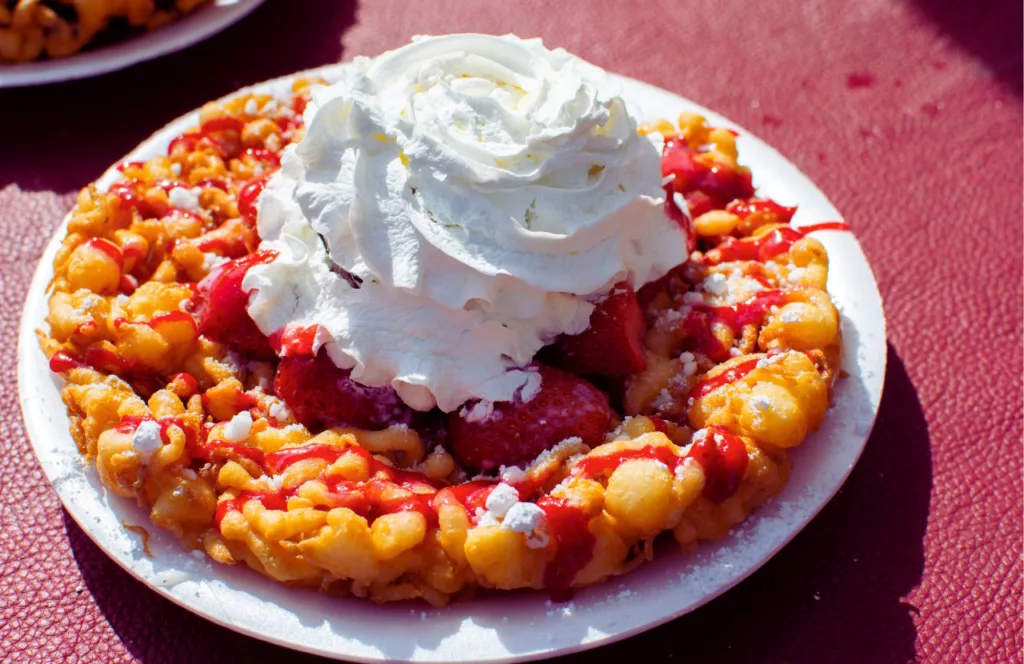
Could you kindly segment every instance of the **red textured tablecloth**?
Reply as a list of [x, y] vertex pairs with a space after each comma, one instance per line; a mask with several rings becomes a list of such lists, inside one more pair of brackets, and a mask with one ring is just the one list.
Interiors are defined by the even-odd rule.
[[188, 51], [99, 78], [37, 89], [0, 90], [0, 331], [0, 447], [0, 659], [4, 662], [203, 662], [314, 661], [219, 628], [158, 597], [107, 559], [65, 514], [35, 460], [25, 436], [16, 397], [15, 337], [28, 279], [50, 233], [72, 204], [74, 193], [161, 125], [195, 106], [251, 82], [404, 44], [412, 34], [476, 31], [540, 36], [609, 69], [659, 85], [717, 110], [765, 138], [815, 180], [853, 225], [877, 274], [889, 319], [889, 366], [879, 420], [863, 456], [843, 490], [799, 537], [751, 578], [713, 603], [656, 630], [565, 662], [628, 660], [738, 662], [989, 662], [1022, 661], [1022, 432], [1021, 411], [1022, 194], [1021, 1], [836, 0], [784, 1], [431, 0], [303, 1], [271, 0], [242, 22]]

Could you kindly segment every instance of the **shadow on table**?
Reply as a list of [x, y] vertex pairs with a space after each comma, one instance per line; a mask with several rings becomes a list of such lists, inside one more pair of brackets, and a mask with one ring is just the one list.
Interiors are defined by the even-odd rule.
[[1021, 25], [1024, 20], [1024, 5], [1018, 0], [991, 0], [987, 2], [966, 2], [962, 0], [910, 0], [910, 4], [938, 26], [942, 32], [972, 54], [1008, 90], [1020, 98], [1024, 92], [1021, 79], [1024, 74], [1024, 38], [1021, 31]]
[[917, 394], [900, 358], [890, 345], [883, 400], [876, 425], [861, 458], [844, 487], [807, 528], [766, 565], [734, 589], [695, 612], [645, 634], [606, 647], [596, 652], [563, 658], [564, 664], [624, 661], [641, 653], [651, 661], [681, 661], [729, 663], [750, 662], [903, 664], [914, 659], [916, 632], [913, 615], [916, 609], [903, 598], [920, 583], [923, 569], [923, 539], [927, 523], [932, 477], [928, 429]]
[[180, 115], [243, 86], [301, 70], [338, 61], [342, 56], [341, 35], [356, 22], [356, 0], [320, 2], [313, 0], [269, 0], [246, 18], [207, 40], [185, 50], [98, 77], [45, 86], [0, 90], [0, 103], [6, 128], [0, 161], [0, 189], [13, 182], [24, 190], [52, 190], [59, 193], [84, 187], [155, 131]]

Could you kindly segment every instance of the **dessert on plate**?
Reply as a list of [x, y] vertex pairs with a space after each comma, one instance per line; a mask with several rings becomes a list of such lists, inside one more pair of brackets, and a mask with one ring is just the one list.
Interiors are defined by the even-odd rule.
[[120, 165], [122, 178], [107, 190], [82, 190], [54, 264], [48, 325], [38, 336], [54, 372], [63, 378], [72, 437], [110, 491], [138, 500], [156, 526], [174, 532], [184, 546], [223, 564], [243, 563], [280, 582], [384, 601], [423, 599], [437, 606], [479, 589], [545, 589], [558, 599], [652, 559], [656, 537], [674, 538], [685, 550], [720, 537], [783, 488], [789, 476], [789, 451], [823, 422], [841, 362], [839, 317], [826, 289], [829, 257], [811, 232], [846, 229], [834, 221], [800, 229], [789, 224], [795, 210], [758, 196], [738, 153], [735, 133], [691, 114], [641, 125], [598, 69], [565, 52], [511, 36], [453, 35], [418, 38], [403, 48], [346, 66], [337, 80], [297, 79], [288, 98], [244, 92], [202, 107], [197, 127], [171, 141], [165, 156]]
[[32, 61], [43, 58], [57, 58], [74, 54], [96, 41], [111, 36], [116, 32], [153, 30], [195, 10], [208, 0], [3, 0], [0, 4], [0, 64]]

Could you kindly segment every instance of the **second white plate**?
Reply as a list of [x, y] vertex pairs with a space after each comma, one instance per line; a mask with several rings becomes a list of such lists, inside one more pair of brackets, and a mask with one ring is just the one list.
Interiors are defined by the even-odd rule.
[[265, 0], [215, 0], [211, 4], [160, 28], [102, 47], [77, 53], [66, 57], [15, 64], [0, 64], [0, 88], [24, 86], [72, 80], [102, 74], [179, 50], [205, 39], [243, 18]]

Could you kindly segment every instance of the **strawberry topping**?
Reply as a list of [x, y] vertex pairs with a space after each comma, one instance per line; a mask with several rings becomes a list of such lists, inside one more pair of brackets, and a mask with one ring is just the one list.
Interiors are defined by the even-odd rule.
[[200, 333], [210, 339], [222, 343], [232, 344], [240, 350], [261, 357], [272, 357], [273, 353], [265, 335], [260, 331], [247, 312], [248, 294], [242, 288], [242, 281], [249, 268], [273, 260], [275, 252], [263, 250], [221, 265], [197, 284], [195, 296], [192, 301], [192, 308]]
[[705, 484], [702, 494], [714, 503], [719, 503], [734, 494], [743, 479], [749, 460], [745, 445], [740, 438], [719, 427], [709, 427], [706, 435], [700, 438], [695, 438], [687, 456], [695, 459], [703, 467], [705, 475]]
[[[690, 204], [692, 214], [696, 216], [710, 209], [722, 209], [734, 200], [750, 198], [755, 195], [750, 174], [741, 172], [726, 165], [717, 163], [710, 165], [697, 158], [700, 154], [691, 149], [684, 140], [670, 140], [665, 143], [662, 158], [662, 171], [664, 177], [675, 176], [669, 184], [670, 189], [683, 195]], [[690, 196], [694, 192], [701, 192], [703, 196]]]
[[256, 226], [258, 214], [258, 200], [267, 182], [268, 176], [263, 176], [251, 180], [240, 189], [238, 197], [238, 208], [240, 216], [249, 226], [254, 227]]
[[526, 401], [518, 395], [513, 401], [493, 403], [493, 411], [475, 414], [482, 409], [479, 404], [448, 414], [448, 441], [456, 457], [464, 467], [476, 470], [491, 470], [503, 465], [509, 466], [526, 464], [567, 438], [578, 437], [589, 447], [603, 442], [612, 420], [612, 414], [606, 395], [588, 382], [569, 373], [538, 363], [536, 367], [541, 379], [539, 390]]
[[403, 403], [392, 387], [369, 387], [358, 383], [350, 377], [350, 370], [338, 368], [325, 352], [321, 351], [316, 357], [297, 355], [283, 358], [278, 366], [274, 382], [275, 392], [288, 406], [299, 421], [311, 428], [350, 425], [358, 428], [378, 430], [396, 424], [410, 424], [412, 417], [412, 410]]
[[636, 294], [628, 283], [622, 282], [612, 288], [608, 295], [598, 303], [590, 318], [590, 327], [578, 335], [561, 335], [545, 353], [546, 360], [565, 370], [578, 375], [623, 376], [643, 371], [646, 367], [644, 340], [647, 328]]

